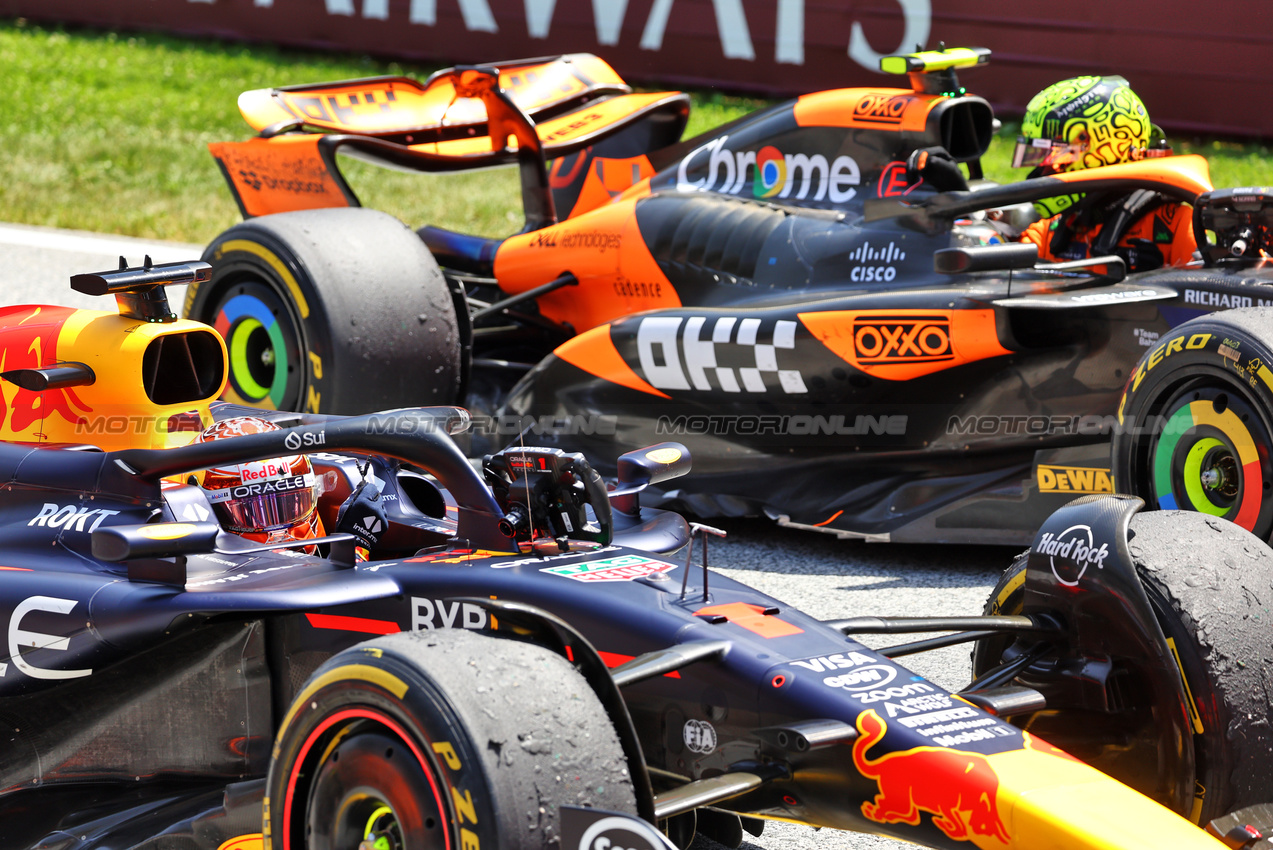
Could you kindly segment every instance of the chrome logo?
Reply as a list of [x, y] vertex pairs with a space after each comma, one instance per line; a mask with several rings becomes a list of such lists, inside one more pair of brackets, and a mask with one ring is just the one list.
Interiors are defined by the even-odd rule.
[[755, 197], [760, 198], [772, 197], [778, 194], [786, 184], [787, 172], [785, 157], [779, 150], [772, 146], [767, 146], [757, 151], [753, 192]]

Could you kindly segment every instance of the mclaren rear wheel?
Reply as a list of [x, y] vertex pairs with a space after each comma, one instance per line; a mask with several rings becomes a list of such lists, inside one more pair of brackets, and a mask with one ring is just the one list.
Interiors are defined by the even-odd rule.
[[224, 338], [231, 357], [226, 399], [256, 407], [324, 413], [353, 414], [413, 405], [453, 404], [459, 400], [462, 365], [459, 332], [453, 299], [438, 266], [418, 236], [389, 215], [370, 209], [352, 208], [291, 212], [250, 219], [223, 232], [206, 249], [202, 258], [213, 266], [210, 282], [188, 288], [184, 315], [214, 326]]
[[1113, 442], [1113, 467], [1116, 491], [1141, 496], [1149, 508], [1193, 510], [1230, 520], [1267, 541], [1273, 537], [1273, 311], [1242, 309], [1215, 314], [1182, 324], [1164, 337], [1138, 364], [1120, 407], [1122, 422]]
[[459, 630], [438, 630], [381, 637], [337, 654], [314, 673], [283, 720], [267, 782], [269, 799], [265, 828], [272, 850], [463, 850], [477, 846], [535, 850], [558, 843], [559, 807], [566, 804], [635, 813], [635, 795], [620, 741], [603, 707], [580, 674], [563, 657], [536, 645]]
[[[1191, 810], [1179, 813], [1200, 824], [1233, 810], [1273, 796], [1273, 777], [1268, 774], [1266, 756], [1273, 744], [1268, 697], [1273, 617], [1268, 606], [1273, 597], [1273, 550], [1239, 527], [1201, 512], [1141, 512], [1132, 519], [1129, 545], [1137, 572], [1183, 677], [1187, 693], [1186, 710], [1194, 730], [1195, 794]], [[1126, 744], [1138, 734], [1153, 734], [1153, 706], [1144, 706], [1134, 677], [1121, 680], [1122, 696], [1128, 706], [1139, 706], [1141, 729], [1102, 740], [1099, 730], [1113, 728], [1097, 716], [1067, 720], [1063, 714], [1014, 719], [1047, 740], [1049, 727], [1067, 739], [1051, 741], [1136, 787], [1135, 776], [1156, 777], [1158, 763], [1139, 763], [1135, 748]], [[1027, 552], [1015, 560], [992, 591], [984, 609], [986, 614], [1015, 614], [1023, 609]], [[979, 642], [973, 652], [974, 677], [991, 669], [1014, 651], [1010, 638], [996, 637]]]

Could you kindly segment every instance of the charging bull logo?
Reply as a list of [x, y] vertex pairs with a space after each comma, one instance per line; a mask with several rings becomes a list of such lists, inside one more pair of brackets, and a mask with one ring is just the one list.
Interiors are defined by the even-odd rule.
[[949, 749], [923, 746], [870, 759], [866, 753], [884, 737], [888, 727], [875, 711], [867, 710], [857, 720], [859, 735], [851, 750], [855, 766], [862, 775], [878, 782], [879, 792], [872, 801], [863, 803], [861, 809], [867, 819], [880, 823], [903, 823], [919, 825], [921, 810], [930, 813], [936, 826], [953, 840], [969, 840], [970, 834], [988, 836], [1007, 843], [1010, 837], [997, 809], [998, 777], [984, 755]]
[[[43, 368], [57, 362], [56, 343], [63, 324], [75, 310], [58, 307], [22, 307], [0, 311], [0, 325], [5, 326], [0, 338], [0, 371]], [[82, 425], [87, 421], [81, 414], [93, 411], [70, 388], [50, 389], [38, 392], [5, 384], [0, 391], [0, 429], [11, 435], [25, 439], [46, 437], [46, 421], [56, 415], [72, 425]], [[35, 425], [37, 430], [28, 432]]]

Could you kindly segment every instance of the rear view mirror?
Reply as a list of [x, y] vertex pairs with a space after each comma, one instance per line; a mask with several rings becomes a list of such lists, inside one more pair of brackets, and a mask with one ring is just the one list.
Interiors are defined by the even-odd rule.
[[691, 455], [684, 445], [674, 442], [666, 442], [624, 454], [618, 460], [618, 479], [621, 490], [631, 487], [644, 487], [685, 475], [691, 470]]
[[630, 514], [639, 512], [638, 493], [646, 487], [685, 475], [691, 470], [692, 460], [689, 451], [684, 445], [674, 442], [667, 442], [623, 454], [618, 460], [618, 489], [610, 494], [612, 505], [616, 510]]
[[934, 253], [934, 271], [941, 274], [958, 274], [972, 272], [1025, 269], [1033, 268], [1038, 260], [1038, 248], [1034, 243], [1026, 242], [942, 249]]

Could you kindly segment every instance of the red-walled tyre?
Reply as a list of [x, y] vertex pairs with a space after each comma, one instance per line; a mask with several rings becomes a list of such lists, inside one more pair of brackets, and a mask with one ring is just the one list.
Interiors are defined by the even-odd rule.
[[314, 673], [283, 720], [268, 777], [264, 828], [267, 850], [345, 850], [362, 846], [385, 850], [462, 850], [479, 847], [524, 850], [559, 847], [559, 806], [568, 805], [636, 812], [635, 794], [619, 740], [602, 706], [584, 680], [565, 659], [539, 646], [458, 630], [439, 630], [378, 638], [337, 654]]

